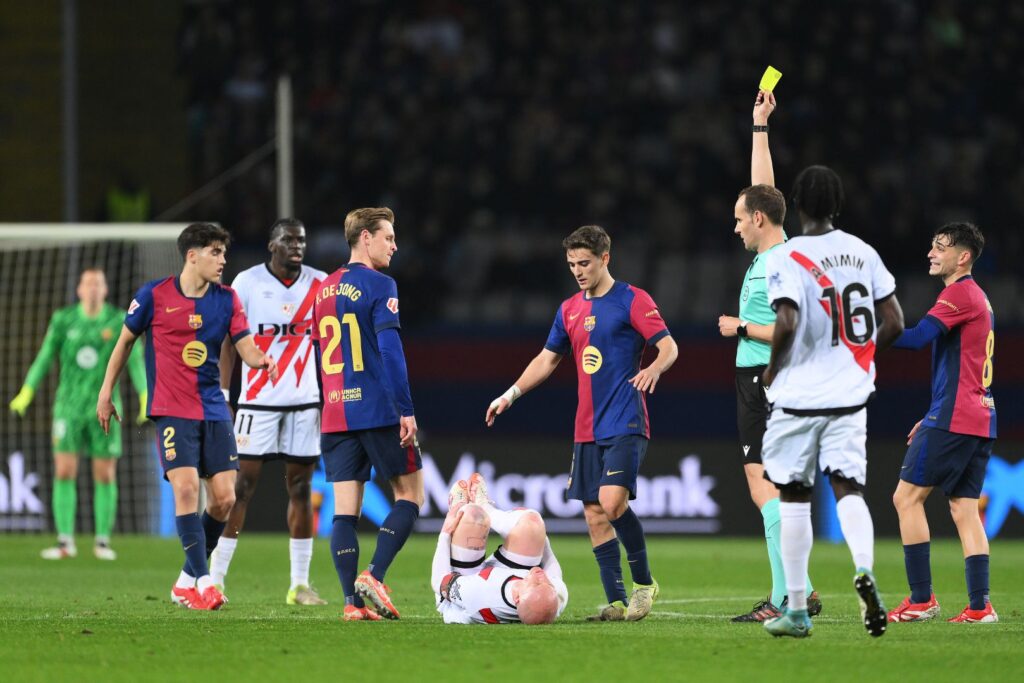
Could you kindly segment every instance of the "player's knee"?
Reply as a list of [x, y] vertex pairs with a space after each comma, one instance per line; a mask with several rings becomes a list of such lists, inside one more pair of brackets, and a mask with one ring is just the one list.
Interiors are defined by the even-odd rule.
[[174, 488], [174, 495], [177, 502], [188, 505], [193, 505], [197, 503], [198, 499], [199, 488], [198, 483], [190, 481], [185, 481], [177, 484]]
[[628, 507], [628, 495], [619, 494], [619, 492], [607, 493], [601, 492], [600, 497], [601, 506], [609, 520], [613, 520], [617, 519], [623, 515]]
[[234, 492], [234, 496], [235, 500], [246, 505], [253, 495], [255, 488], [255, 481], [249, 477], [240, 474], [235, 481]]
[[976, 499], [964, 499], [952, 498], [949, 500], [950, 512], [953, 520], [957, 524], [967, 521], [978, 515], [977, 510], [977, 503]]
[[476, 504], [471, 503], [466, 505], [463, 509], [463, 517], [459, 524], [470, 524], [476, 526], [490, 526], [490, 517], [486, 510], [481, 506]]
[[521, 512], [514, 528], [522, 532], [528, 533], [532, 535], [538, 535], [543, 538], [546, 534], [546, 530], [544, 521], [540, 513], [534, 510], [526, 510]]
[[305, 503], [310, 500], [311, 492], [311, 482], [302, 475], [288, 478], [287, 483], [287, 489], [290, 499], [295, 502], [301, 503]]
[[223, 520], [227, 518], [236, 500], [236, 498], [233, 490], [229, 490], [228, 492], [224, 492], [219, 495], [212, 496], [207, 506], [210, 514], [216, 519]]

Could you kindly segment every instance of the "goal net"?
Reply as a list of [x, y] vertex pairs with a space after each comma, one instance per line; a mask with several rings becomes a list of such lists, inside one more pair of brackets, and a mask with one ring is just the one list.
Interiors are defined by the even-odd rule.
[[[102, 268], [109, 288], [107, 302], [125, 311], [138, 287], [146, 281], [178, 272], [181, 266], [175, 240], [186, 224], [0, 224], [0, 411], [0, 532], [45, 531], [53, 529], [50, 503], [53, 479], [53, 405], [59, 372], [57, 355], [22, 418], [9, 410], [8, 404], [18, 393], [40, 349], [53, 312], [78, 302], [76, 291], [81, 271], [87, 268]], [[161, 473], [154, 454], [152, 426], [137, 423], [140, 400], [125, 371], [120, 382], [122, 405], [122, 455], [116, 468], [119, 493], [115, 533], [147, 533], [160, 531]], [[93, 485], [90, 458], [78, 458], [76, 535], [83, 539], [93, 533]], [[90, 408], [94, 419], [95, 401]]]

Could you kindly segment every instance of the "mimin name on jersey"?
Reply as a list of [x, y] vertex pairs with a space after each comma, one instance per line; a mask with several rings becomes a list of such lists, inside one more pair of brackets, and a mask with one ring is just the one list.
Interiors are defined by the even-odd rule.
[[846, 254], [841, 255], [825, 257], [821, 260], [820, 264], [823, 271], [826, 271], [832, 268], [844, 266], [851, 266], [862, 270], [864, 266], [863, 258]]

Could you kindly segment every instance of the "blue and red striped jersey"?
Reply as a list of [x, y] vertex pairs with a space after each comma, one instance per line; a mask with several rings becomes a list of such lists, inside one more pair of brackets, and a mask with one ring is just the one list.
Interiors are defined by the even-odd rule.
[[623, 282], [615, 282], [609, 292], [600, 297], [591, 299], [581, 292], [562, 302], [544, 348], [564, 356], [571, 351], [575, 359], [578, 377], [578, 406], [575, 424], [575, 443], [585, 443], [628, 434], [650, 437], [645, 395], [627, 382], [639, 371], [645, 346], [655, 344], [662, 338], [669, 335], [669, 331], [654, 301], [647, 292]]
[[177, 276], [147, 282], [138, 290], [129, 307], [124, 324], [135, 336], [146, 332], [145, 355], [149, 398], [146, 413], [151, 417], [163, 416], [199, 420], [232, 420], [231, 415], [221, 390], [218, 363], [222, 342], [227, 335], [236, 343], [251, 333], [241, 302], [232, 288], [211, 283], [202, 297], [190, 298], [183, 295]]
[[932, 402], [923, 424], [956, 433], [991, 438], [996, 438], [996, 416], [995, 405], [990, 388], [993, 376], [994, 332], [994, 313], [984, 292], [972, 277], [968, 275], [945, 287], [926, 316], [939, 326], [944, 334], [933, 342], [932, 378]]
[[321, 430], [326, 433], [368, 429], [398, 424], [400, 412], [387, 376], [376, 334], [388, 328], [400, 329], [397, 288], [395, 281], [389, 276], [358, 263], [350, 263], [327, 276], [317, 289], [313, 311], [313, 339], [319, 342], [321, 357], [321, 372], [323, 399]]

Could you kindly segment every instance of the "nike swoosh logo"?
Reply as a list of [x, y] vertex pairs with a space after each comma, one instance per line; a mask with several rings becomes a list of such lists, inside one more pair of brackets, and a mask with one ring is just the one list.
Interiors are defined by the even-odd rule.
[[190, 544], [191, 545], [185, 547], [184, 550], [187, 551], [198, 544], [198, 542], [194, 542], [196, 543]]
[[165, 313], [172, 313], [180, 309], [182, 307], [180, 306], [178, 307], [165, 307]]
[[229, 456], [229, 461], [234, 461], [238, 460], [239, 455], [232, 455], [234, 456]]
[[571, 321], [576, 319], [579, 315], [579, 313], [574, 313], [576, 314], [570, 314], [569, 319]]
[[613, 476], [624, 472], [624, 470], [614, 471], [609, 471], [606, 471], [606, 476]]

